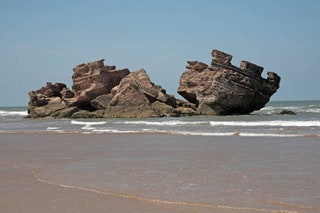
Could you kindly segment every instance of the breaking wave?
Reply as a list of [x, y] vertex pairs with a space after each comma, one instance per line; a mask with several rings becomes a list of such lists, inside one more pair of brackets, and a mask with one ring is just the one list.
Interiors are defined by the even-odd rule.
[[206, 132], [188, 131], [164, 130], [152, 129], [130, 130], [107, 129], [95, 129], [90, 132], [83, 132], [86, 134], [98, 134], [109, 133], [130, 134], [161, 134], [180, 135], [201, 136], [227, 136], [258, 137], [320, 137], [320, 134], [289, 134], [267, 133], [263, 133], [241, 132]]
[[211, 123], [207, 121], [184, 121], [172, 120], [170, 121], [132, 121], [118, 122], [121, 123], [126, 124], [141, 125], [145, 125], [162, 126], [173, 126], [190, 125], [208, 125]]
[[[132, 118], [128, 119], [120, 118], [90, 119], [23, 119], [27, 114], [27, 107], [0, 107], [0, 132], [44, 132], [49, 134], [58, 133], [92, 134], [115, 133], [142, 134], [163, 134], [205, 136], [234, 136], [257, 137], [297, 137], [301, 136], [316, 137], [320, 137], [320, 101], [300, 101], [296, 102], [274, 102], [264, 108], [249, 115], [229, 116], [204, 116], [182, 117], [158, 118]], [[283, 109], [289, 110], [298, 113], [293, 116], [279, 114]]]
[[108, 123], [104, 121], [98, 122], [91, 122], [77, 121], [73, 120], [72, 119], [71, 124], [78, 125], [82, 125], [84, 126], [80, 129], [87, 130], [93, 130], [96, 128], [92, 126], [98, 125], [102, 125]]
[[3, 116], [26, 116], [28, 115], [27, 111], [14, 111], [0, 110], [0, 117]]
[[102, 125], [108, 123], [105, 121], [94, 122], [80, 121], [73, 120], [72, 119], [71, 124], [80, 125], [91, 125], [89, 126], [94, 125]]
[[221, 126], [235, 126], [252, 127], [256, 126], [277, 127], [320, 127], [320, 120], [308, 121], [287, 121], [283, 120], [261, 121], [174, 121], [170, 120], [172, 121], [129, 121], [119, 122], [117, 123], [137, 125], [158, 126], [196, 126], [200, 125]]
[[279, 102], [281, 103], [274, 102], [275, 105], [267, 106], [258, 111], [257, 111], [252, 114], [278, 114], [283, 110], [287, 110], [292, 111], [296, 113], [320, 113], [320, 102], [318, 101], [313, 101], [316, 103], [312, 104], [308, 104], [308, 100], [307, 102], [303, 102], [299, 103], [302, 105], [296, 106], [297, 102], [288, 105], [288, 103], [284, 102]]
[[284, 127], [320, 127], [320, 121], [317, 120], [313, 121], [290, 121], [278, 120], [274, 120], [272, 121], [256, 121], [258, 122], [250, 121], [211, 121], [210, 124], [212, 126], [237, 126], [252, 127], [259, 126]]

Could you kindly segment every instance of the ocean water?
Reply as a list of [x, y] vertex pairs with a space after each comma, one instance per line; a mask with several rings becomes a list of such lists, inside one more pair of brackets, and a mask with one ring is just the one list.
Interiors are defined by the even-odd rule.
[[[205, 116], [158, 118], [130, 119], [69, 119], [26, 119], [27, 113], [26, 107], [0, 107], [0, 133], [11, 132], [25, 132], [30, 133], [34, 132], [81, 133], [87, 134], [108, 133], [159, 133], [183, 135], [222, 136], [236, 135], [239, 136], [259, 136], [282, 137], [298, 137], [303, 136], [320, 137], [320, 101], [277, 101], [268, 103], [265, 107], [248, 115], [228, 116]], [[280, 115], [280, 112], [285, 109], [297, 113], [297, 115]]]

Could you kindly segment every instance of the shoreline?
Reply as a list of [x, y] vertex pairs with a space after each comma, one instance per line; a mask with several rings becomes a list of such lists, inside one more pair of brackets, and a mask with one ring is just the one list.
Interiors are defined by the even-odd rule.
[[33, 135], [60, 135], [58, 134], [67, 135], [106, 135], [115, 134], [124, 135], [128, 134], [128, 135], [132, 134], [139, 135], [139, 134], [144, 135], [167, 135], [178, 136], [211, 137], [238, 137], [249, 138], [253, 137], [260, 138], [320, 138], [320, 135], [316, 134], [274, 134], [260, 133], [262, 134], [254, 133], [237, 132], [219, 133], [209, 133], [211, 132], [201, 133], [184, 132], [178, 131], [173, 132], [167, 131], [111, 131], [100, 130], [87, 132], [83, 131], [73, 131], [61, 130], [63, 131], [55, 130], [49, 130], [47, 131], [0, 131], [0, 135], [20, 134]]
[[320, 208], [317, 195], [319, 191], [319, 154], [320, 144], [317, 138], [286, 138], [219, 136], [190, 136], [163, 134], [121, 134], [117, 133], [91, 134], [20, 134], [0, 134], [0, 146], [1, 186], [0, 202], [6, 212], [22, 211], [27, 212], [41, 211], [52, 212], [87, 212], [88, 210], [98, 212], [291, 212], [318, 212]]

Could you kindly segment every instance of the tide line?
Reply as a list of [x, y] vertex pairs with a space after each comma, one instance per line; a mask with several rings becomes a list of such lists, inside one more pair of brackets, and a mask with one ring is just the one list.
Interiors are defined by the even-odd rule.
[[298, 213], [297, 211], [283, 210], [272, 210], [255, 208], [245, 207], [236, 207], [220, 205], [213, 205], [202, 203], [192, 202], [178, 201], [174, 201], [148, 198], [136, 195], [130, 194], [125, 194], [118, 192], [110, 190], [100, 190], [79, 186], [75, 186], [58, 183], [47, 180], [40, 178], [40, 177], [36, 171], [32, 171], [32, 173], [38, 182], [40, 182], [55, 186], [58, 186], [63, 188], [80, 190], [104, 195], [110, 195], [115, 197], [128, 199], [155, 204], [171, 205], [189, 207], [201, 208], [214, 209], [225, 209], [239, 211], [251, 211], [258, 212], [281, 213]]
[[266, 202], [275, 204], [288, 207], [297, 208], [304, 209], [315, 210], [320, 212], [320, 208], [305, 206], [301, 205], [297, 205], [293, 204], [280, 201], [268, 200]]

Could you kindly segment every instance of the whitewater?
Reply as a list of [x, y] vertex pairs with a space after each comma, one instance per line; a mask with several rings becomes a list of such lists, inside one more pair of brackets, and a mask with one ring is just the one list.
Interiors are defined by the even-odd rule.
[[[221, 136], [257, 136], [280, 137], [299, 137], [303, 136], [320, 137], [320, 101], [283, 101], [281, 102], [271, 102], [262, 109], [254, 112], [248, 115], [228, 116], [204, 116], [182, 117], [149, 118], [141, 119], [123, 119], [119, 118], [91, 119], [26, 119], [27, 111], [26, 107], [0, 107], [0, 133], [10, 132], [39, 133], [79, 133], [88, 134], [111, 133], [156, 133], [184, 135]], [[289, 110], [298, 114], [296, 115], [280, 115], [281, 110]]]

